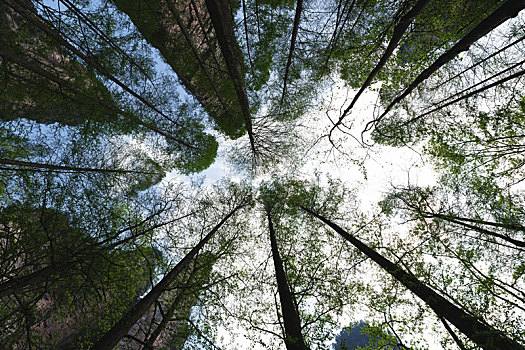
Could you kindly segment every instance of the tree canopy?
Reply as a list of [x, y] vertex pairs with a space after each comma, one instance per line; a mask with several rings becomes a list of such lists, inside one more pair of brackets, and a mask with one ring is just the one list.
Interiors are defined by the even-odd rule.
[[525, 349], [525, 81], [525, 3], [521, 0], [125, 0], [0, 0], [0, 344], [11, 349], [322, 349], [333, 348], [378, 349]]

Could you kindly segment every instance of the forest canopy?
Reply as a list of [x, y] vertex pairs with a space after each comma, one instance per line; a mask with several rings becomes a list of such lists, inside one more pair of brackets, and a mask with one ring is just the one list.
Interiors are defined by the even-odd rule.
[[14, 349], [348, 349], [525, 349], [525, 1], [515, 0], [0, 0], [0, 345]]

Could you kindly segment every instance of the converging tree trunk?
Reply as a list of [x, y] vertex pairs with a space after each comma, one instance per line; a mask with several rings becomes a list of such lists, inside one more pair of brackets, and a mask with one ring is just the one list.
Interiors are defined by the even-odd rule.
[[288, 284], [282, 261], [279, 254], [275, 233], [269, 210], [267, 213], [271, 245], [272, 255], [274, 263], [280, 301], [284, 324], [285, 333], [285, 342], [287, 350], [301, 350], [308, 349], [304, 341], [301, 331], [301, 325], [298, 311], [295, 306], [294, 297], [291, 292]]
[[93, 349], [113, 349], [123, 337], [127, 334], [129, 330], [143, 315], [158, 299], [163, 292], [170, 287], [170, 285], [180, 274], [202, 248], [228, 219], [238, 210], [244, 205], [240, 205], [235, 208], [218, 223], [191, 251], [171, 270], [166, 275], [151, 291], [128, 311], [110, 330], [106, 332], [100, 340], [94, 345]]
[[230, 7], [230, 2], [226, 0], [206, 0], [206, 4], [215, 32], [219, 45], [235, 88], [237, 96], [241, 109], [253, 153], [256, 154], [255, 141], [253, 133], [250, 108], [246, 88], [244, 74], [242, 67], [242, 60], [233, 29], [233, 22]]
[[525, 349], [525, 347], [510, 339], [506, 335], [490, 326], [482, 320], [469, 314], [441, 296], [429, 287], [418, 280], [416, 276], [404, 270], [353, 236], [333, 222], [305, 207], [300, 207], [305, 211], [323, 222], [334, 230], [368, 257], [377, 263], [386, 271], [423, 301], [440, 317], [448, 321], [480, 347], [486, 350], [511, 350]]
[[285, 72], [283, 80], [283, 89], [280, 104], [282, 104], [284, 100], [286, 93], [287, 86], [287, 82], [292, 61], [294, 53], [296, 41], [300, 20], [303, 4], [303, 0], [297, 0], [296, 8], [290, 44], [289, 52], [285, 69]]
[[0, 164], [12, 165], [19, 166], [25, 168], [4, 168], [3, 170], [25, 171], [29, 168], [46, 169], [53, 171], [60, 171], [83, 172], [107, 173], [124, 174], [132, 173], [137, 174], [159, 174], [154, 172], [148, 172], [135, 170], [115, 169], [88, 168], [57, 165], [51, 164], [31, 162], [10, 159], [0, 158]]

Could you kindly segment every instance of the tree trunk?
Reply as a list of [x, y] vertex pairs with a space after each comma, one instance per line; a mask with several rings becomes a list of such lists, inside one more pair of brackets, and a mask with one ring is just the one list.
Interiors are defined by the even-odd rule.
[[525, 347], [510, 339], [506, 335], [490, 326], [480, 319], [469, 314], [447, 300], [423, 283], [418, 280], [413, 274], [406, 272], [397, 265], [393, 263], [334, 223], [320, 215], [304, 207], [300, 207], [305, 211], [317, 218], [329, 226], [363, 253], [378, 264], [391, 275], [422, 300], [440, 317], [448, 321], [480, 347], [486, 350], [523, 350]]
[[214, 227], [187, 255], [171, 270], [166, 275], [152, 290], [125, 314], [110, 330], [106, 332], [98, 342], [94, 345], [93, 349], [113, 349], [123, 337], [127, 334], [130, 329], [158, 299], [163, 292], [170, 287], [170, 285], [179, 275], [195, 256], [220, 228], [242, 205], [240, 205], [235, 208]]
[[[153, 172], [146, 172], [130, 170], [116, 169], [85, 168], [66, 166], [57, 165], [31, 162], [1, 158], [0, 159], [0, 164], [14, 165], [18, 166], [36, 168], [42, 169], [57, 170], [69, 171], [80, 172], [89, 172], [108, 173], [125, 174], [129, 173], [142, 174], [158, 174]], [[12, 168], [5, 168], [11, 170], [24, 170], [26, 169]]]
[[500, 224], [492, 222], [488, 222], [481, 220], [463, 218], [452, 216], [440, 214], [435, 214], [423, 212], [423, 217], [429, 217], [441, 219], [461, 226], [466, 227], [478, 232], [495, 237], [497, 237], [519, 247], [525, 247], [525, 242], [523, 241], [517, 240], [502, 234], [495, 232], [468, 223], [466, 222], [471, 222], [499, 227], [506, 228], [515, 227], [521, 227], [520, 229], [514, 228], [512, 229], [517, 230], [522, 230], [524, 229], [519, 225], [510, 225]]
[[299, 26], [301, 13], [302, 12], [303, 0], [297, 0], [296, 8], [293, 26], [292, 34], [287, 62], [285, 70], [285, 74], [283, 80], [283, 89], [281, 98], [280, 102], [281, 106], [285, 97], [289, 72], [291, 65], [295, 48], [296, 40], [297, 35]]
[[[199, 259], [197, 256], [194, 260], [193, 268], [186, 279], [184, 285], [179, 288], [177, 294], [170, 304], [168, 308], [164, 313], [161, 321], [145, 341], [146, 344], [144, 349], [154, 349], [154, 344], [157, 339], [166, 328], [168, 324], [172, 321], [175, 314], [177, 313], [177, 318], [179, 321], [181, 316], [185, 317], [189, 315], [194, 300], [190, 297], [188, 301], [188, 295], [197, 291], [201, 288], [204, 282], [203, 280], [203, 276], [199, 276], [199, 273], [203, 267], [196, 266]], [[209, 273], [211, 269], [211, 265], [210, 264], [207, 268]], [[202, 283], [198, 282], [200, 278]]]
[[495, 222], [478, 219], [467, 218], [454, 215], [438, 214], [427, 212], [421, 212], [425, 217], [430, 215], [430, 216], [442, 219], [448, 220], [448, 219], [464, 221], [474, 223], [490, 226], [507, 229], [512, 230], [525, 232], [525, 226], [517, 224], [513, 224], [509, 223], [509, 224]]
[[267, 213], [271, 245], [272, 255], [274, 263], [277, 282], [280, 301], [282, 310], [285, 332], [285, 342], [287, 350], [301, 350], [308, 349], [304, 341], [301, 331], [301, 326], [298, 312], [295, 306], [294, 297], [290, 291], [287, 280], [282, 261], [279, 254], [273, 225], [269, 211]]
[[251, 114], [249, 104], [245, 83], [244, 74], [242, 67], [242, 61], [233, 30], [233, 23], [230, 8], [230, 2], [227, 0], [206, 0], [206, 4], [215, 32], [222, 53], [226, 63], [237, 94], [238, 101], [240, 105], [253, 154], [256, 154], [255, 141], [252, 128]]

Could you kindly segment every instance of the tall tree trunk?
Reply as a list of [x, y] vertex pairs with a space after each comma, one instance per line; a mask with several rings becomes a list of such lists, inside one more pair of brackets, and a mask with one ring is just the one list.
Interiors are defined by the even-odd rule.
[[505, 228], [516, 227], [521, 227], [519, 230], [523, 230], [523, 228], [519, 225], [508, 225], [491, 222], [480, 220], [464, 218], [457, 217], [448, 215], [438, 214], [423, 212], [422, 216], [426, 218], [436, 218], [444, 220], [473, 230], [481, 233], [502, 239], [510, 243], [519, 247], [525, 247], [525, 242], [523, 241], [517, 240], [505, 235], [485, 229], [484, 228], [467, 223], [467, 222], [471, 222], [488, 225]]
[[413, 274], [406, 272], [397, 265], [393, 263], [334, 223], [322, 216], [304, 207], [300, 207], [305, 211], [317, 218], [329, 226], [363, 253], [378, 264], [386, 271], [423, 301], [440, 317], [448, 321], [475, 343], [482, 348], [486, 350], [523, 350], [525, 347], [511, 339], [501, 332], [493, 328], [480, 319], [469, 314], [447, 300], [423, 283], [418, 280]]
[[168, 324], [172, 319], [176, 311], [177, 307], [181, 307], [180, 303], [182, 302], [184, 293], [180, 290], [174, 299], [165, 312], [160, 323], [157, 326], [151, 334], [148, 339], [145, 340], [145, 344], [144, 349], [154, 349], [153, 345], [162, 332], [165, 330]]
[[[125, 174], [129, 173], [142, 174], [159, 174], [154, 172], [147, 172], [131, 170], [117, 169], [86, 168], [68, 166], [64, 166], [51, 164], [31, 162], [1, 158], [0, 159], [0, 164], [13, 165], [25, 167], [44, 169], [55, 170], [71, 171], [76, 172], [89, 172], [108, 173]], [[27, 169], [11, 168], [7, 169], [14, 170], [25, 170]]]
[[167, 310], [163, 313], [161, 321], [145, 341], [146, 344], [144, 349], [154, 349], [153, 345], [157, 339], [173, 319], [174, 315], [177, 314], [177, 320], [182, 319], [179, 317], [188, 317], [193, 303], [195, 298], [188, 297], [192, 293], [194, 293], [200, 289], [204, 283], [203, 276], [199, 275], [202, 271], [203, 268], [208, 270], [208, 273], [211, 269], [211, 264], [206, 267], [196, 265], [198, 264], [199, 256], [194, 259], [193, 267], [185, 280], [183, 285], [179, 288], [175, 297], [169, 305]]
[[274, 263], [277, 282], [279, 295], [283, 317], [285, 332], [285, 342], [287, 350], [301, 350], [308, 349], [304, 341], [301, 331], [301, 326], [298, 312], [295, 306], [294, 297], [290, 291], [283, 265], [278, 249], [273, 224], [269, 210], [267, 213], [269, 228], [272, 255]]
[[282, 105], [286, 94], [287, 82], [292, 61], [295, 48], [296, 41], [300, 20], [302, 9], [303, 4], [303, 0], [297, 0], [296, 8], [293, 26], [292, 34], [287, 62], [285, 69], [285, 74], [283, 80], [283, 89], [281, 98], [280, 103]]
[[230, 7], [230, 2], [227, 0], [206, 0], [206, 4], [215, 32], [216, 36], [235, 88], [243, 116], [251, 147], [253, 153], [256, 154], [255, 140], [253, 133], [250, 108], [245, 84], [244, 73], [242, 67], [242, 61], [233, 30], [233, 22]]
[[166, 275], [151, 291], [128, 311], [110, 330], [106, 332], [98, 342], [94, 345], [93, 349], [113, 349], [123, 337], [127, 334], [129, 330], [158, 299], [163, 292], [170, 287], [170, 285], [180, 274], [202, 248], [228, 219], [238, 210], [244, 205], [240, 205], [235, 208], [218, 223], [191, 251], [171, 270]]
[[409, 26], [412, 22], [425, 8], [431, 0], [419, 0], [410, 11], [403, 16], [401, 18], [394, 28], [393, 34], [385, 51], [379, 61], [373, 69], [349, 105], [344, 111], [337, 122], [332, 129], [334, 129], [339, 125], [340, 125], [345, 116], [348, 114], [355, 104], [360, 96], [371, 83], [374, 78], [384, 66], [398, 45]]
[[381, 115], [376, 119], [367, 124], [365, 131], [369, 131], [373, 124], [377, 125], [392, 108], [409, 94], [421, 83], [440, 68], [452, 60], [463, 51], [467, 51], [472, 44], [491, 31], [510, 18], [517, 16], [520, 11], [525, 8], [525, 1], [521, 0], [508, 0], [468, 33], [458, 42], [454, 46], [444, 53], [433, 63], [416, 77], [414, 81], [398, 96], [389, 104]]

